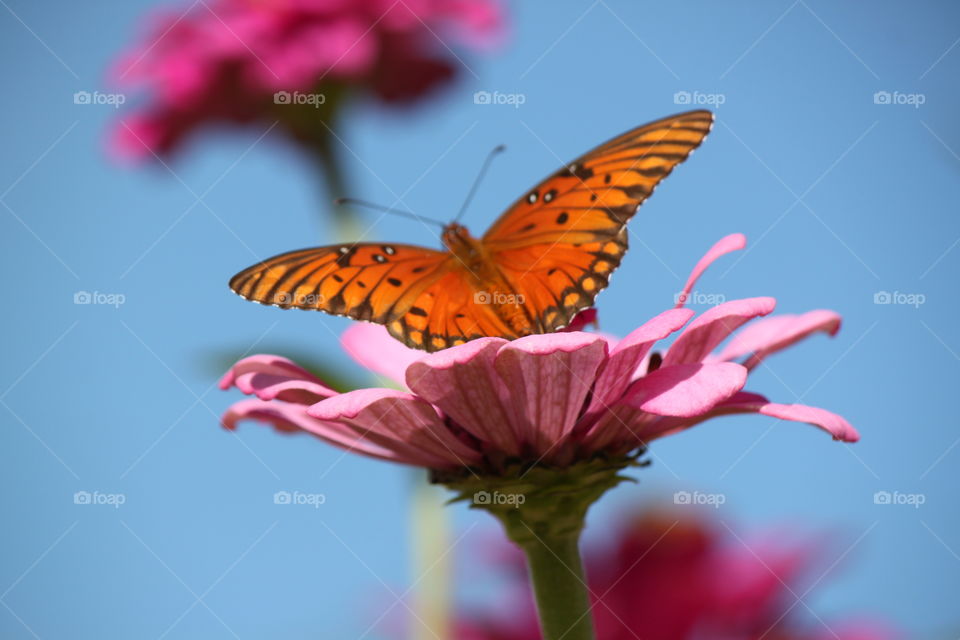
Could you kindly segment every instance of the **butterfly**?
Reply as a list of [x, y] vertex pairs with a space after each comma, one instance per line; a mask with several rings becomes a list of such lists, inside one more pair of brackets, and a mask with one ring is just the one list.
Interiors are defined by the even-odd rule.
[[629, 244], [626, 225], [657, 185], [705, 139], [714, 121], [709, 111], [699, 110], [675, 115], [635, 128], [593, 149], [543, 180], [506, 210], [481, 238], [475, 238], [456, 221], [445, 226], [442, 236], [443, 250], [387, 242], [343, 244], [297, 250], [278, 255], [241, 271], [230, 280], [230, 288], [245, 299], [284, 308], [312, 309], [384, 325], [390, 334], [408, 346], [432, 352], [488, 335], [511, 339], [527, 335], [552, 332], [567, 326], [578, 312], [589, 307], [620, 264]]

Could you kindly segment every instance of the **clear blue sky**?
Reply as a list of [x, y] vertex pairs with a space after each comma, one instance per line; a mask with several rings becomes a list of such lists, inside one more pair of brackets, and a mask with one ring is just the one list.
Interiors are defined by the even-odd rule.
[[[509, 46], [491, 57], [466, 56], [461, 81], [427, 107], [403, 114], [358, 107], [343, 124], [356, 194], [389, 205], [398, 193], [411, 209], [446, 219], [456, 210], [485, 152], [495, 143], [507, 143], [466, 219], [479, 232], [514, 198], [561, 162], [634, 125], [685, 109], [674, 102], [676, 92], [722, 95], [716, 130], [696, 155], [669, 178], [631, 224], [632, 250], [600, 302], [603, 329], [622, 335], [669, 305], [692, 265], [713, 242], [732, 231], [748, 234], [751, 250], [716, 264], [699, 290], [734, 297], [774, 295], [784, 313], [831, 307], [844, 315], [845, 327], [833, 341], [821, 336], [775, 359], [752, 377], [749, 388], [785, 402], [802, 401], [842, 413], [862, 431], [862, 443], [845, 446], [810, 428], [757, 417], [728, 418], [654, 444], [658, 462], [640, 473], [640, 485], [618, 489], [590, 519], [595, 532], [614, 511], [683, 489], [724, 493], [728, 499], [717, 515], [740, 534], [779, 525], [836, 534], [838, 571], [805, 600], [820, 615], [881, 612], [920, 638], [955, 637], [960, 583], [960, 521], [957, 516], [960, 355], [958, 312], [960, 133], [956, 79], [960, 73], [960, 6], [949, 2], [607, 2], [514, 3]], [[350, 456], [307, 439], [282, 438], [250, 424], [235, 437], [217, 428], [217, 415], [236, 397], [215, 390], [214, 355], [236, 349], [299, 350], [363, 381], [362, 372], [346, 362], [335, 341], [346, 321], [250, 305], [226, 290], [227, 277], [258, 258], [331, 238], [312, 169], [272, 135], [245, 154], [258, 133], [204, 137], [173, 166], [180, 181], [165, 171], [120, 169], [104, 159], [102, 137], [117, 114], [110, 106], [73, 104], [74, 91], [103, 89], [104, 67], [133, 39], [139, 19], [155, 2], [82, 3], [5, 0], [0, 7], [0, 43], [7, 87], [0, 122], [0, 243], [7, 279], [0, 398], [3, 528], [0, 570], [0, 637], [222, 637], [291, 638], [358, 638], [386, 601], [409, 582], [406, 511], [413, 474], [401, 468]], [[414, 222], [368, 216], [371, 237], [420, 243], [436, 241]], [[325, 493], [328, 502], [317, 510], [273, 505], [278, 489]], [[470, 538], [495, 529], [486, 516], [455, 507], [449, 512]], [[473, 104], [476, 90], [524, 94], [521, 107]], [[924, 495], [923, 506], [875, 505], [872, 495], [879, 490]], [[76, 491], [124, 494], [121, 507], [74, 505]], [[124, 295], [122, 307], [73, 304], [80, 290]], [[873, 303], [879, 291], [923, 295], [921, 306]], [[877, 91], [923, 96], [924, 104], [876, 104]]]

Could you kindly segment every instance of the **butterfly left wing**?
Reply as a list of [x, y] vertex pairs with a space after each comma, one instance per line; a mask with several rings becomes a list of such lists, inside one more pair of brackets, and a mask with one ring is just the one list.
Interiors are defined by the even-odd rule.
[[552, 332], [567, 325], [577, 312], [592, 305], [597, 294], [607, 286], [611, 274], [619, 265], [628, 245], [626, 225], [657, 185], [703, 141], [712, 126], [713, 114], [700, 110], [668, 117], [631, 130], [590, 151], [543, 181], [508, 209], [485, 234], [482, 241], [505, 278], [517, 293], [524, 296], [524, 309], [535, 325], [532, 329], [541, 333]]
[[410, 347], [434, 351], [482, 336], [493, 335], [516, 337], [511, 328], [486, 304], [476, 298], [475, 280], [465, 266], [448, 253], [415, 246], [365, 243], [353, 245], [345, 244], [294, 251], [275, 256], [242, 271], [230, 280], [231, 289], [245, 299], [282, 308], [310, 309], [385, 325], [389, 333]]
[[240, 272], [231, 279], [229, 288], [245, 299], [282, 308], [293, 308], [319, 310], [334, 315], [386, 324], [406, 313], [414, 297], [445, 274], [451, 267], [452, 256], [448, 253], [410, 245], [360, 243], [328, 246], [292, 251], [272, 257]]

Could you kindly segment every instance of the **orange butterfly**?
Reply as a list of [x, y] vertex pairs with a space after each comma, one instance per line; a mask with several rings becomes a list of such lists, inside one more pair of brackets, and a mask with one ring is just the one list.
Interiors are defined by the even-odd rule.
[[633, 129], [585, 154], [545, 180], [513, 204], [479, 240], [471, 236], [465, 227], [454, 222], [445, 226], [442, 237], [446, 251], [388, 243], [342, 244], [283, 253], [244, 270], [230, 280], [230, 289], [246, 299], [283, 308], [313, 309], [385, 325], [390, 334], [410, 347], [432, 352], [488, 335], [510, 339], [535, 333], [553, 332], [567, 325], [578, 311], [590, 307], [627, 251], [627, 223], [661, 180], [690, 155], [709, 133], [713, 120], [711, 112], [700, 110], [676, 115]]

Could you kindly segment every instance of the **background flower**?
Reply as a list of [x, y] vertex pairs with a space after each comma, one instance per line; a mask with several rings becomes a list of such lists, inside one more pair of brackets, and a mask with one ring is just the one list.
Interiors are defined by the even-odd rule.
[[[890, 626], [878, 619], [833, 617], [819, 620], [798, 602], [796, 596], [819, 584], [810, 584], [828, 569], [831, 545], [826, 537], [784, 541], [783, 532], [741, 541], [708, 518], [661, 508], [622, 518], [612, 531], [599, 537], [585, 549], [585, 563], [599, 640], [758, 640], [889, 640], [897, 636]], [[532, 596], [527, 585], [523, 557], [511, 547], [492, 543], [485, 549], [471, 550], [485, 559], [488, 572], [509, 578], [503, 592], [483, 606], [458, 615], [457, 640], [536, 640], [540, 638]]]
[[140, 88], [146, 93], [146, 102], [118, 123], [110, 146], [118, 154], [136, 159], [170, 155], [196, 132], [217, 124], [243, 125], [278, 122], [288, 135], [315, 152], [327, 156], [332, 121], [346, 100], [367, 93], [388, 104], [399, 104], [419, 98], [455, 77], [458, 65], [446, 41], [477, 45], [492, 42], [501, 34], [501, 14], [493, 0], [425, 0], [407, 1], [373, 0], [217, 0], [192, 4], [185, 12], [162, 12], [150, 18], [143, 43], [122, 57], [113, 72], [113, 80], [123, 87]]

